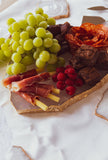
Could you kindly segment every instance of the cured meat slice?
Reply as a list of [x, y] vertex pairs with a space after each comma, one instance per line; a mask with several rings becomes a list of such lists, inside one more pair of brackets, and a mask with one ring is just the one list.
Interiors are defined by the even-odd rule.
[[103, 70], [107, 70], [108, 72], [108, 54], [107, 50], [99, 50], [99, 56], [96, 63], [96, 68]]
[[40, 101], [39, 102], [39, 97], [33, 93], [29, 92], [26, 93], [22, 92], [14, 92], [16, 93], [26, 100], [28, 102], [34, 106], [38, 106], [40, 108], [45, 111], [48, 109], [48, 106], [43, 103]]
[[28, 92], [24, 93], [26, 92], [14, 92], [16, 93], [22, 97], [28, 102], [35, 106], [36, 104], [35, 103], [36, 99], [39, 99], [39, 97], [33, 93]]
[[12, 83], [13, 82], [22, 80], [29, 77], [34, 76], [37, 74], [36, 69], [31, 69], [33, 70], [30, 70], [21, 74], [11, 76], [7, 78], [2, 81], [3, 85], [6, 87]]
[[78, 72], [78, 75], [84, 80], [85, 84], [87, 84], [91, 86], [95, 85], [98, 81], [99, 83], [101, 76], [100, 78], [100, 73], [94, 68], [96, 67], [86, 67], [82, 69]]
[[11, 88], [12, 91], [18, 91], [22, 88], [24, 88], [24, 87], [33, 85], [34, 83], [43, 81], [48, 80], [49, 76], [50, 78], [50, 73], [46, 72], [30, 77], [17, 82], [13, 82]]
[[83, 44], [90, 45], [93, 47], [99, 48], [102, 47], [106, 47], [104, 48], [108, 47], [108, 27], [104, 26], [106, 25], [100, 24], [96, 25], [91, 23], [85, 23], [83, 24], [79, 27], [72, 27], [69, 32], [69, 33], [65, 35], [65, 39], [69, 42], [71, 48], [77, 49], [79, 47]]
[[32, 95], [36, 95], [47, 98], [48, 96], [52, 91], [54, 87], [53, 85], [44, 84], [40, 84], [36, 83], [31, 86], [27, 86], [22, 88], [19, 92], [31, 93]]
[[89, 45], [82, 44], [84, 45], [80, 45], [82, 46], [77, 50], [75, 55], [77, 60], [78, 58], [79, 60], [79, 62], [84, 65], [87, 66], [94, 66], [97, 60], [99, 53], [98, 55], [98, 50], [95, 48]]

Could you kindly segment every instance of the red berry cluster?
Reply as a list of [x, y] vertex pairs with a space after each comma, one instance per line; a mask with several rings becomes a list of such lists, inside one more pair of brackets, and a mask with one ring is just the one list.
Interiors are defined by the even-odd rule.
[[77, 75], [76, 71], [75, 70], [71, 65], [67, 65], [66, 67], [60, 67], [56, 69], [56, 74], [53, 75], [52, 78], [54, 82], [58, 82], [56, 84], [58, 89], [63, 90], [66, 88], [66, 90], [67, 94], [71, 95], [75, 95], [74, 94], [76, 90], [75, 86], [82, 86], [83, 84], [82, 78], [81, 80]]

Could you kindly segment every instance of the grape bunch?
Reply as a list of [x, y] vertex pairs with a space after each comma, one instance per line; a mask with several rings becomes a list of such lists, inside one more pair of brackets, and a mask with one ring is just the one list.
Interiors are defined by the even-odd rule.
[[63, 66], [65, 62], [63, 58], [61, 57], [57, 57], [57, 53], [60, 51], [61, 47], [56, 39], [53, 38], [53, 34], [49, 31], [48, 32], [47, 27], [50, 25], [55, 25], [55, 19], [53, 18], [48, 17], [48, 15], [44, 13], [42, 8], [38, 8], [37, 10], [36, 8], [35, 14], [31, 13], [27, 13], [24, 19], [18, 21], [18, 23], [15, 19], [11, 18], [7, 19], [8, 30], [10, 34], [10, 35], [7, 39], [1, 38], [0, 39], [0, 61], [4, 61], [8, 59], [12, 63], [8, 65], [6, 70], [7, 74], [11, 75], [13, 74], [17, 74], [21, 73], [25, 71], [27, 66], [33, 64], [35, 64], [37, 68], [42, 69], [46, 67], [48, 71], [52, 71], [56, 69], [56, 67], [58, 67]]

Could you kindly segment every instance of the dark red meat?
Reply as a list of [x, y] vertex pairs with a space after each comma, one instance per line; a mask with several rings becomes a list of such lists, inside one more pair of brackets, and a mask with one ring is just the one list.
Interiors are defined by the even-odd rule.
[[33, 70], [30, 70], [21, 74], [11, 76], [7, 78], [2, 81], [4, 86], [6, 87], [12, 83], [13, 82], [22, 80], [29, 77], [34, 76], [37, 74], [36, 69], [31, 69]]
[[17, 82], [13, 82], [11, 87], [13, 91], [18, 91], [22, 88], [24, 88], [24, 87], [33, 85], [34, 83], [43, 81], [48, 80], [48, 79], [50, 76], [51, 75], [47, 72], [42, 73], [31, 77], [30, 77]]

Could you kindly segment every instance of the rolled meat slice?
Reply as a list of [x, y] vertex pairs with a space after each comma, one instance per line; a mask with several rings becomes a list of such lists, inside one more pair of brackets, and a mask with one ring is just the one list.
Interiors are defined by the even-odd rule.
[[24, 93], [26, 92], [14, 92], [16, 93], [26, 100], [26, 101], [30, 103], [34, 106], [36, 105], [35, 102], [36, 99], [38, 99], [40, 98], [36, 95], [32, 93], [28, 92]]
[[32, 76], [35, 76], [37, 73], [36, 69], [31, 69], [33, 70], [30, 70], [21, 74], [15, 75], [5, 78], [2, 82], [5, 87], [7, 87], [13, 82], [19, 81]]
[[53, 85], [44, 84], [40, 84], [37, 83], [33, 84], [34, 85], [24, 87], [20, 90], [18, 91], [21, 92], [30, 93], [36, 95], [47, 98], [48, 96], [52, 91], [54, 87]]
[[40, 108], [45, 111], [48, 109], [48, 106], [40, 101], [39, 102], [39, 97], [33, 93], [28, 92], [30, 93], [26, 92], [28, 93], [22, 92], [14, 92], [16, 93], [26, 100], [28, 102], [34, 106], [38, 106]]
[[46, 72], [30, 77], [17, 82], [13, 82], [11, 87], [11, 91], [18, 91], [27, 86], [30, 86], [37, 82], [39, 82], [43, 81], [48, 80], [49, 76], [50, 78], [50, 73]]

